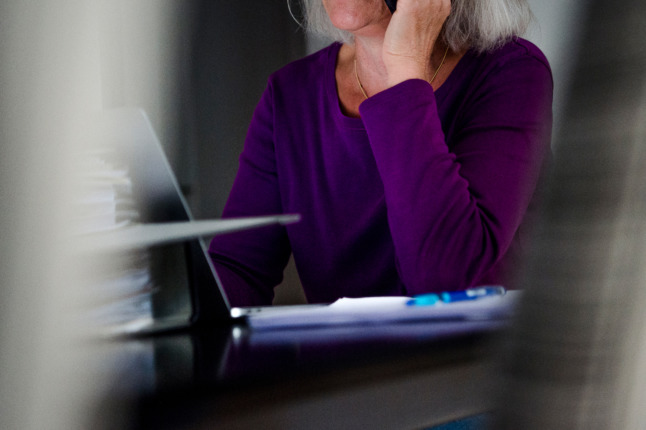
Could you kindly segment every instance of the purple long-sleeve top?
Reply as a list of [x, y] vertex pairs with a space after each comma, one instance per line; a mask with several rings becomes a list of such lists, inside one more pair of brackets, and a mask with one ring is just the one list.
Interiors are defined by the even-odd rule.
[[333, 302], [336, 298], [384, 295], [407, 295], [464, 288], [484, 284], [507, 284], [522, 252], [528, 210], [549, 152], [553, 82], [548, 62], [537, 47], [520, 38], [495, 51], [481, 55], [469, 50], [437, 92], [424, 80], [408, 80], [367, 99], [360, 106], [360, 118], [346, 117], [340, 109], [334, 71], [340, 46], [337, 42], [314, 54], [290, 64], [272, 75], [252, 118], [234, 185], [222, 217], [291, 213], [302, 214], [301, 222], [284, 227], [271, 227], [216, 237], [208, 248], [232, 306], [270, 304], [291, 252], [308, 302]]

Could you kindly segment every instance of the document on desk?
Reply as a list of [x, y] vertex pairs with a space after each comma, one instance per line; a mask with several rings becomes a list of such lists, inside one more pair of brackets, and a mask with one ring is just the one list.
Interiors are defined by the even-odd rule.
[[281, 329], [315, 327], [329, 327], [347, 325], [375, 325], [385, 323], [391, 324], [397, 322], [407, 323], [418, 322], [479, 321], [503, 321], [510, 318], [521, 293], [516, 291], [510, 291], [503, 295], [449, 303], [439, 303], [429, 306], [410, 306], [411, 297], [388, 297], [342, 298], [329, 305], [310, 308], [295, 309], [285, 312], [271, 312], [248, 316], [247, 321], [248, 326], [255, 330]]

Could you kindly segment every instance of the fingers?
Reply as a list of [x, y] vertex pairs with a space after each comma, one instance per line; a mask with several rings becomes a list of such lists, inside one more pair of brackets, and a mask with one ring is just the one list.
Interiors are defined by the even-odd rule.
[[419, 19], [435, 19], [444, 22], [450, 13], [451, 7], [451, 0], [398, 0], [396, 13], [399, 12], [402, 14], [409, 14], [418, 18]]
[[430, 59], [436, 41], [451, 10], [451, 0], [398, 0], [397, 9], [393, 15], [386, 33], [382, 56], [389, 75], [389, 84], [393, 85], [407, 79], [418, 78], [428, 80], [430, 73]]
[[391, 19], [391, 25], [398, 26], [406, 26], [409, 31], [407, 36], [413, 38], [418, 38], [435, 41], [439, 35], [443, 26], [451, 11], [451, 0], [399, 0], [398, 4], [398, 8], [393, 16], [394, 24]]

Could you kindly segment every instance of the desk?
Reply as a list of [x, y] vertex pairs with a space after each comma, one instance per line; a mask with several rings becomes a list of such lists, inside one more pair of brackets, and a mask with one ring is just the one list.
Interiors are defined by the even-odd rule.
[[444, 338], [418, 324], [408, 325], [384, 325], [375, 327], [310, 330], [305, 332], [257, 333], [238, 326], [111, 342], [110, 347], [120, 363], [119, 382], [106, 395], [100, 408], [127, 403], [135, 406], [132, 428], [251, 428], [256, 429], [315, 428], [379, 428], [414, 429], [480, 413], [491, 408], [495, 399], [491, 365], [487, 360], [493, 334], [488, 333], [468, 334]]

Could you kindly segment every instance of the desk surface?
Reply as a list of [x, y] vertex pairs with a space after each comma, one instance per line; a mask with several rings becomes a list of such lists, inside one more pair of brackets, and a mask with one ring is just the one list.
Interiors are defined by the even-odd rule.
[[[422, 324], [398, 324], [368, 327], [258, 333], [239, 326], [172, 334], [148, 338], [113, 341], [101, 346], [103, 357], [110, 357], [119, 373], [114, 379], [117, 383], [106, 392], [100, 408], [119, 407], [135, 405], [131, 428], [309, 428], [419, 428], [479, 413], [490, 409], [494, 400], [489, 352], [495, 335], [486, 332], [444, 336]], [[105, 416], [109, 411], [97, 411], [97, 416]]]

